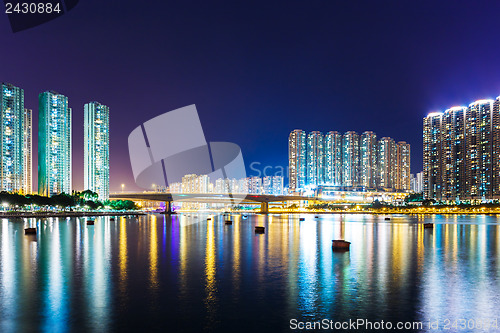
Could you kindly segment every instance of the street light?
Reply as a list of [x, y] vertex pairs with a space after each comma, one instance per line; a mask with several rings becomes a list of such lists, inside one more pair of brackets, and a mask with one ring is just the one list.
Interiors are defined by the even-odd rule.
[[124, 190], [125, 184], [121, 184], [122, 192], [123, 194]]

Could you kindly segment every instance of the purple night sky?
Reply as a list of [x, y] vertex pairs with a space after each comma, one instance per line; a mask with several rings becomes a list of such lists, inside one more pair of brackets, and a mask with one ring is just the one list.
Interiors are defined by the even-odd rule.
[[371, 1], [253, 1], [249, 2], [195, 1], [110, 1], [82, 0], [74, 9], [57, 19], [28, 30], [12, 34], [6, 14], [0, 14], [0, 40], [1, 50], [0, 81], [12, 83], [25, 89], [25, 106], [34, 109], [34, 175], [36, 184], [37, 95], [44, 90], [54, 90], [66, 95], [73, 110], [73, 188], [83, 190], [83, 104], [95, 100], [110, 106], [110, 168], [111, 191], [119, 191], [121, 182], [126, 184], [126, 191], [135, 189], [128, 154], [127, 139], [130, 132], [145, 121], [164, 112], [196, 103], [208, 141], [231, 141], [241, 146], [247, 167], [254, 161], [273, 166], [287, 167], [287, 141], [289, 132], [294, 129], [329, 131], [375, 131], [379, 137], [389, 136], [412, 144], [412, 174], [422, 170], [422, 118], [429, 112], [500, 95], [499, 1]]

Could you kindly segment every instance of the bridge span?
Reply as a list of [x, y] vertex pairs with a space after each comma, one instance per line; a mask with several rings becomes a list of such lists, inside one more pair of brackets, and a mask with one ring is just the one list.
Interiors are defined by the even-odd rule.
[[110, 194], [110, 199], [115, 200], [134, 200], [157, 201], [165, 202], [166, 212], [172, 212], [172, 201], [187, 202], [220, 203], [225, 203], [260, 204], [261, 208], [260, 213], [269, 213], [269, 203], [290, 201], [313, 200], [322, 200], [319, 198], [311, 197], [275, 195], [249, 194], [225, 193], [226, 194], [204, 193], [179, 193], [157, 192], [140, 192], [138, 193], [118, 193]]

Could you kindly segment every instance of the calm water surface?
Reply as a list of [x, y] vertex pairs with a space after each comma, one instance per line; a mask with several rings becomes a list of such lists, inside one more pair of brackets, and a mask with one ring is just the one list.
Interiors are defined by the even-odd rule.
[[[445, 319], [500, 319], [500, 219], [495, 216], [430, 216], [422, 217], [394, 216], [386, 222], [384, 216], [360, 215], [268, 215], [232, 216], [233, 225], [224, 225], [224, 217], [215, 215], [212, 221], [207, 221], [208, 214], [180, 214], [176, 216], [151, 215], [134, 218], [97, 218], [94, 226], [87, 226], [85, 218], [59, 219], [0, 219], [0, 332], [122, 332], [126, 331], [213, 332], [290, 332], [290, 320], [311, 321], [326, 318], [337, 321], [362, 318], [372, 321], [421, 321], [425, 323], [423, 332], [437, 332], [426, 327], [429, 321], [439, 320], [442, 328]], [[351, 251], [344, 253], [331, 252], [331, 240], [339, 237], [351, 241]], [[30, 225], [38, 228], [38, 236], [25, 236], [22, 229]], [[254, 234], [255, 225], [266, 226], [266, 234]], [[451, 328], [448, 332], [481, 332], [485, 329], [463, 330]], [[423, 229], [423, 221], [436, 223], [434, 229]]]

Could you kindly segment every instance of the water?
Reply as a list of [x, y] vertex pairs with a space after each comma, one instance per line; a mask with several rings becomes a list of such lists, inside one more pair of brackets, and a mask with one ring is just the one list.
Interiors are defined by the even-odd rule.
[[[377, 215], [273, 215], [250, 215], [244, 220], [239, 214], [232, 217], [233, 225], [225, 225], [222, 215], [207, 221], [208, 214], [182, 214], [175, 216], [151, 215], [110, 221], [108, 217], [96, 218], [95, 226], [87, 226], [84, 218], [60, 219], [0, 219], [0, 332], [66, 332], [161, 331], [182, 332], [290, 332], [290, 320], [303, 321], [365, 319], [374, 322], [422, 321], [423, 329], [402, 331], [440, 332], [450, 319], [448, 332], [499, 332], [500, 328], [460, 330], [460, 319], [489, 322], [500, 317], [500, 219], [495, 216], [428, 216], [424, 217], [392, 216], [390, 222]], [[332, 252], [331, 240], [340, 238], [351, 241], [351, 250], [346, 253]], [[29, 225], [38, 227], [38, 236], [26, 236], [22, 230]], [[265, 234], [254, 234], [254, 225], [266, 226]], [[423, 222], [436, 223], [434, 229], [423, 229]], [[437, 320], [438, 331], [428, 327]]]

